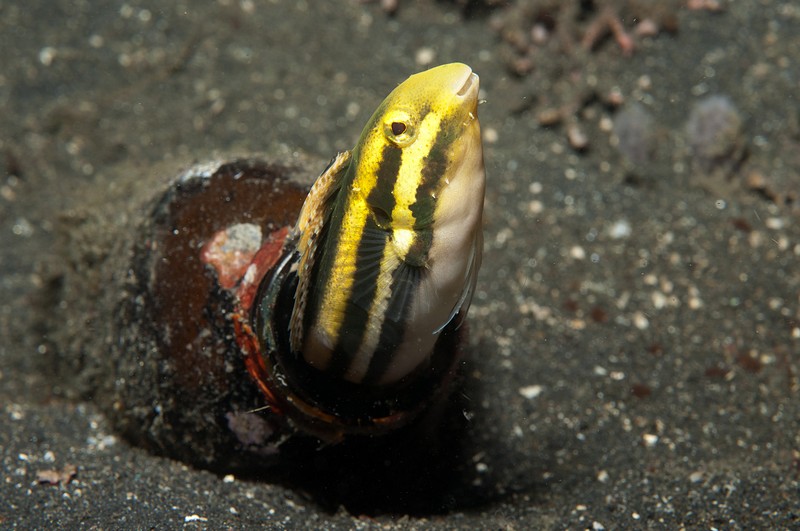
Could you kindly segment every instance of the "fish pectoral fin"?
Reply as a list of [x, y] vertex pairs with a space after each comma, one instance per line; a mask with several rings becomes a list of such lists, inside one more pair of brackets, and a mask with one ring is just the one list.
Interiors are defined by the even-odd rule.
[[387, 319], [395, 323], [401, 323], [407, 319], [411, 310], [412, 298], [418, 288], [421, 279], [425, 271], [424, 267], [413, 265], [401, 260], [392, 273], [391, 285], [387, 287], [388, 305], [387, 303], [386, 314]]
[[293, 351], [300, 351], [303, 339], [303, 324], [306, 302], [311, 281], [310, 276], [319, 251], [319, 245], [332, 210], [334, 202], [350, 163], [351, 159], [351, 151], [344, 151], [333, 158], [314, 184], [304, 202], [299, 216], [291, 236], [297, 243], [296, 247], [300, 255], [297, 272], [298, 276], [298, 284], [295, 293], [295, 301], [290, 324], [290, 343]]
[[386, 232], [380, 229], [372, 227], [366, 227], [363, 231], [356, 259], [359, 268], [353, 281], [351, 299], [353, 304], [368, 314], [373, 311], [373, 305], [378, 304], [383, 294], [384, 275], [382, 275], [382, 269], [386, 267], [384, 258], [386, 243], [388, 236]]
[[385, 231], [376, 228], [368, 227], [363, 232], [358, 255], [359, 271], [352, 287], [352, 303], [369, 315], [383, 315], [377, 322], [390, 326], [387, 330], [394, 328], [402, 330], [403, 324], [409, 315], [412, 299], [425, 268], [412, 265], [400, 258], [388, 244], [389, 234]]

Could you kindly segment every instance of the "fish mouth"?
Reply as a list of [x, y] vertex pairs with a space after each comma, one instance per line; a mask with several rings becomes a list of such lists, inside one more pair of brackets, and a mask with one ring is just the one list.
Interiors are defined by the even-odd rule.
[[469, 69], [466, 75], [466, 79], [462, 80], [459, 88], [455, 94], [460, 97], [467, 97], [473, 94], [477, 94], [479, 83], [479, 76], [473, 72]]

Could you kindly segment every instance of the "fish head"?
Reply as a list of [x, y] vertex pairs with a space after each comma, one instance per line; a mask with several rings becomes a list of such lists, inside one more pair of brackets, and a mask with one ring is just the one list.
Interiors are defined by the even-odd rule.
[[[436, 220], [438, 199], [447, 192], [454, 197], [483, 196], [483, 181], [468, 178], [483, 173], [476, 168], [483, 166], [479, 121], [477, 117], [479, 78], [468, 65], [452, 62], [413, 75], [394, 89], [377, 109], [365, 127], [354, 151], [355, 176], [354, 187], [363, 192], [362, 197], [379, 227], [393, 231], [431, 231]], [[397, 232], [398, 240], [407, 241], [402, 232]], [[438, 210], [449, 219], [452, 213]], [[480, 193], [467, 193], [471, 189]]]

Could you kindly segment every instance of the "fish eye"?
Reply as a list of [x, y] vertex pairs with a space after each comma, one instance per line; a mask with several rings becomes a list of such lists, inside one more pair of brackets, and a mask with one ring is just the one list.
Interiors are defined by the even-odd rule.
[[384, 119], [384, 135], [393, 143], [402, 148], [411, 144], [414, 140], [416, 135], [413, 118], [409, 112], [402, 110], [394, 110], [387, 113]]
[[393, 122], [392, 121], [391, 126], [392, 133], [396, 136], [400, 135], [406, 131], [407, 127], [406, 123], [400, 122]]

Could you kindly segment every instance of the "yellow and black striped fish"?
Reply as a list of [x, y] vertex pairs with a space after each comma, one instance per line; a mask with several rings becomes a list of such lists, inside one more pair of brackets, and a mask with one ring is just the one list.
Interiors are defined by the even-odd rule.
[[469, 306], [481, 260], [482, 248], [482, 217], [485, 177], [479, 122], [477, 116], [479, 77], [465, 64], [451, 63], [412, 76], [391, 92], [371, 117], [353, 151], [339, 154], [315, 183], [304, 205], [294, 231], [301, 256], [297, 273], [299, 277], [290, 327], [291, 348], [311, 366], [349, 382], [382, 385], [400, 381], [425, 364], [442, 330], [454, 319], [463, 319]]

